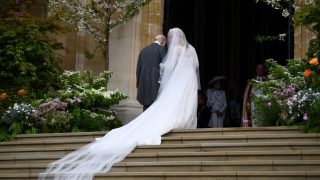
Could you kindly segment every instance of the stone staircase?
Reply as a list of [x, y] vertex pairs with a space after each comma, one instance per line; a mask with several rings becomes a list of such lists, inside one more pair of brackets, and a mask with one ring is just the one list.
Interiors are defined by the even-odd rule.
[[[276, 180], [280, 179], [283, 180], [320, 180], [320, 134], [303, 134], [295, 127], [269, 127], [267, 128], [229, 128], [207, 129], [185, 130], [175, 130], [163, 136], [162, 144], [158, 146], [141, 146], [136, 148], [125, 160], [114, 165], [110, 172], [96, 174], [95, 179], [118, 180], [206, 180], [212, 179], [217, 180], [221, 179], [226, 180], [263, 180], [267, 179]], [[12, 180], [37, 179], [38, 173], [44, 171], [48, 163], [54, 161], [99, 137], [103, 136], [106, 132], [87, 132], [83, 133], [67, 133], [24, 135], [18, 135], [14, 141], [0, 143], [0, 179]]]

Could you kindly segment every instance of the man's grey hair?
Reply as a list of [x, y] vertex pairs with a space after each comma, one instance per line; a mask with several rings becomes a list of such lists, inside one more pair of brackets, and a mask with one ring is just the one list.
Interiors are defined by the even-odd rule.
[[155, 38], [155, 40], [159, 42], [159, 41], [164, 40], [166, 40], [166, 37], [163, 35], [157, 35]]

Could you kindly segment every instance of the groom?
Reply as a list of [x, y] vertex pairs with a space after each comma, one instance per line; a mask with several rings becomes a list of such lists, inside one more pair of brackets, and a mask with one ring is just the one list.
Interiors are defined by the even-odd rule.
[[141, 51], [138, 58], [138, 62], [136, 70], [136, 78], [137, 80], [136, 85], [138, 89], [137, 95], [137, 99], [140, 104], [143, 105], [143, 112], [156, 100], [158, 93], [159, 85], [158, 80], [159, 82], [160, 71], [160, 67], [159, 66], [165, 56], [166, 50], [165, 46], [166, 42], [166, 37], [163, 35], [157, 35], [154, 42], [143, 49]]

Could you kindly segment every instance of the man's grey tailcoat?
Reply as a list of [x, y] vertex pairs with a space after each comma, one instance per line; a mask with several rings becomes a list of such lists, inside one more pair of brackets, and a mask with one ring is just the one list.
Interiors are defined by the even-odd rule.
[[140, 54], [139, 54], [137, 67], [136, 71], [136, 75], [137, 81], [136, 85], [138, 89], [137, 95], [137, 99], [139, 103], [145, 106], [151, 104], [156, 100], [158, 92], [159, 86], [160, 67], [159, 66], [166, 52], [165, 47], [161, 46], [157, 43], [153, 43], [141, 50]]

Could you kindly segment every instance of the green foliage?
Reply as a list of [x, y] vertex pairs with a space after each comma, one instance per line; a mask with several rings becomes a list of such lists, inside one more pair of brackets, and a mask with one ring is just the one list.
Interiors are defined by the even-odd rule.
[[320, 11], [320, 0], [314, 0], [313, 3], [306, 4], [304, 5], [295, 13], [294, 18], [296, 25], [301, 25], [305, 27], [309, 30], [315, 33], [316, 37], [309, 42], [309, 46], [307, 54], [307, 57], [310, 58], [314, 56], [320, 57], [320, 15], [319, 17]]
[[114, 105], [116, 105], [122, 100], [126, 98], [123, 94], [118, 91], [108, 91], [106, 87], [107, 82], [113, 73], [106, 71], [101, 73], [97, 76], [93, 76], [91, 71], [85, 71], [82, 75], [78, 72], [70, 72], [66, 71], [62, 76], [62, 88], [59, 92], [61, 99], [67, 101], [70, 107], [86, 109], [97, 111], [101, 108], [103, 109], [107, 109]]
[[61, 83], [62, 87], [61, 91], [65, 91], [69, 89], [71, 89], [74, 91], [84, 91], [84, 89], [98, 89], [102, 88], [106, 91], [106, 87], [104, 87], [108, 84], [110, 77], [111, 79], [112, 73], [109, 71], [105, 71], [101, 73], [97, 76], [94, 76], [91, 71], [85, 71], [81, 74], [79, 71], [73, 72], [75, 71], [65, 71], [60, 78], [61, 78]]
[[[266, 63], [269, 72], [268, 76], [268, 80], [262, 83], [255, 83], [253, 87], [260, 89], [263, 93], [254, 98], [255, 106], [254, 120], [257, 124], [262, 126], [273, 125], [297, 125], [302, 121], [304, 115], [308, 115], [314, 113], [317, 108], [312, 108], [311, 106], [320, 100], [320, 83], [317, 83], [319, 76], [319, 66], [317, 58], [311, 58], [313, 59], [295, 60], [289, 60], [286, 66], [282, 66], [272, 59], [267, 60]], [[309, 120], [304, 124], [305, 128], [310, 127], [319, 128], [316, 120]], [[267, 102], [272, 102], [272, 107], [266, 106]], [[310, 70], [310, 74], [305, 73], [306, 70]]]
[[119, 127], [122, 125], [120, 121], [113, 116], [116, 113], [111, 111], [103, 113], [98, 113], [87, 110], [81, 109], [74, 109], [72, 112], [72, 117], [70, 121], [73, 131], [91, 131], [104, 130], [108, 130]]
[[[282, 119], [280, 117], [280, 115], [281, 111], [279, 106], [274, 99], [273, 101], [270, 100], [268, 101], [264, 99], [258, 99], [256, 100], [255, 101], [255, 107], [256, 107], [254, 111], [253, 118], [256, 125], [261, 127], [264, 126], [270, 126], [285, 125], [289, 125], [286, 123], [278, 120]], [[270, 105], [267, 104], [270, 103]]]
[[50, 100], [39, 105], [35, 112], [33, 114], [34, 117], [41, 128], [41, 131], [46, 133], [51, 132], [68, 132], [70, 131], [70, 127], [69, 120], [71, 117], [68, 111], [67, 110], [67, 103], [60, 101], [57, 97], [56, 99]]
[[121, 122], [116, 118], [116, 111], [111, 109], [112, 106], [117, 104], [127, 97], [118, 91], [107, 91], [107, 83], [111, 76], [111, 72], [105, 72], [95, 77], [89, 70], [81, 74], [78, 72], [66, 72], [63, 75], [59, 68], [60, 57], [56, 52], [64, 47], [50, 35], [65, 31], [59, 26], [58, 26], [54, 17], [38, 18], [25, 13], [28, 7], [36, 0], [24, 1], [9, 0], [1, 4], [0, 11], [0, 80], [1, 84], [0, 93], [0, 141], [9, 140], [16, 134], [23, 133], [40, 133], [55, 132], [88, 131], [107, 130], [121, 126]]
[[319, 36], [315, 38], [310, 40], [309, 43], [309, 45], [308, 50], [306, 55], [308, 56], [306, 57], [312, 58], [310, 57], [317, 56], [319, 59], [320, 55], [320, 38]]
[[12, 136], [13, 135], [11, 135], [6, 131], [2, 129], [4, 128], [0, 128], [0, 142], [4, 141], [8, 141], [11, 140]]
[[24, 133], [36, 133], [37, 131], [37, 124], [35, 123], [33, 115], [34, 109], [31, 105], [22, 103], [20, 104], [13, 104], [15, 105], [9, 107], [7, 111], [5, 111], [0, 119], [0, 132], [1, 130], [0, 137], [0, 141], [1, 139], [5, 140], [9, 139], [14, 135]]
[[287, 34], [280, 34], [276, 36], [267, 36], [259, 35], [256, 37], [255, 38], [256, 41], [260, 43], [266, 42], [279, 41], [284, 41], [284, 39], [286, 35]]
[[306, 27], [318, 35], [319, 35], [320, 31], [320, 15], [319, 17], [320, 11], [320, 0], [314, 0], [313, 2], [308, 4], [304, 4], [295, 14], [294, 17], [295, 23], [296, 21], [297, 25], [302, 25]]
[[66, 71], [62, 76], [62, 89], [58, 91], [60, 98], [68, 103], [68, 110], [71, 114], [70, 125], [72, 130], [81, 131], [104, 130], [110, 129], [121, 126], [120, 121], [116, 117], [116, 112], [110, 109], [113, 106], [119, 104], [120, 101], [126, 98], [123, 94], [118, 91], [111, 91], [107, 90], [106, 86], [112, 74], [111, 72], [106, 71], [102, 73], [101, 72], [98, 76], [94, 76], [91, 71], [85, 71], [82, 75], [78, 72], [72, 72]]
[[[27, 8], [33, 4], [34, 0], [26, 1], [17, 1], [9, 0], [2, 3], [0, 10], [0, 54], [0, 80], [1, 84], [0, 93], [0, 117], [8, 107], [13, 105], [15, 103], [30, 103], [36, 98], [44, 98], [58, 86], [60, 73], [59, 65], [60, 59], [56, 52], [58, 50], [62, 48], [62, 45], [49, 35], [63, 30], [57, 24], [55, 20], [51, 18], [38, 18], [26, 13]], [[20, 89], [26, 92], [23, 94], [19, 94]]]
[[[311, 58], [314, 56], [320, 57], [320, 16], [319, 17], [320, 11], [320, 0], [301, 0], [297, 1], [281, 0], [272, 0], [274, 1], [266, 0], [257, 0], [257, 2], [261, 1], [261, 2], [265, 3], [275, 9], [282, 11], [282, 15], [285, 17], [289, 17], [293, 21], [295, 26], [305, 26], [308, 30], [313, 32], [317, 36], [309, 41], [309, 47], [307, 53], [307, 58]], [[277, 40], [277, 36], [259, 36], [255, 38], [259, 42], [261, 42]], [[296, 11], [292, 17], [289, 13], [290, 12], [289, 8], [294, 9], [295, 7]]]
[[302, 132], [319, 133], [320, 133], [320, 101], [316, 101], [318, 102], [313, 103], [310, 108], [307, 114], [308, 114], [308, 120], [304, 121], [300, 124], [301, 130]]
[[[2, 111], [3, 116], [0, 116], [0, 141], [8, 140], [16, 134], [25, 133], [52, 133], [78, 131], [97, 131], [108, 130], [119, 127], [122, 125], [120, 121], [117, 117], [117, 112], [111, 108], [122, 100], [127, 97], [118, 91], [111, 91], [107, 90], [106, 86], [112, 74], [111, 72], [106, 71], [96, 76], [90, 71], [86, 71], [82, 74], [79, 72], [73, 72], [67, 71], [58, 78], [61, 78], [61, 84], [55, 99], [44, 96], [44, 99], [34, 99], [31, 104], [17, 103], [7, 109]], [[28, 95], [26, 95], [19, 97], [22, 98]], [[23, 90], [20, 94], [24, 94]]]
[[[57, 78], [60, 73], [58, 66], [60, 61], [55, 50], [62, 49], [62, 45], [48, 35], [49, 32], [55, 32], [60, 28], [55, 24], [53, 23], [52, 19], [37, 19], [27, 14], [23, 14], [6, 18], [0, 21], [0, 80], [2, 83], [2, 89], [9, 89], [25, 87], [29, 87], [30, 89], [47, 91], [57, 80]], [[15, 82], [11, 80], [15, 78]]]
[[60, 113], [56, 111], [46, 111], [43, 115], [43, 117], [47, 119], [47, 123], [41, 126], [41, 131], [44, 133], [55, 133], [66, 132], [70, 132], [70, 123], [69, 121], [71, 117], [69, 113], [64, 111]]
[[88, 50], [86, 49], [84, 52], [85, 57], [89, 60], [94, 58], [94, 52], [92, 53]]
[[[139, 12], [140, 8], [147, 4], [151, 0], [136, 0], [132, 1], [118, 0], [88, 0], [84, 1], [66, 0], [48, 0], [48, 7], [52, 14], [67, 23], [70, 24], [76, 25], [75, 31], [82, 31], [86, 32], [94, 37], [97, 44], [97, 48], [101, 49], [105, 58], [105, 70], [108, 70], [109, 66], [109, 39], [110, 31], [119, 24], [123, 24]], [[85, 56], [90, 59], [93, 57], [95, 50], [91, 52], [88, 50], [85, 51]]]

